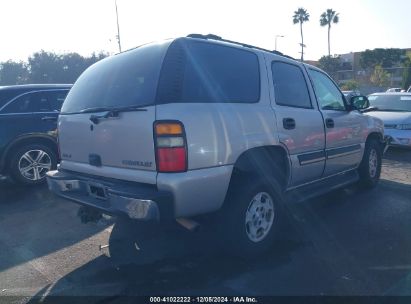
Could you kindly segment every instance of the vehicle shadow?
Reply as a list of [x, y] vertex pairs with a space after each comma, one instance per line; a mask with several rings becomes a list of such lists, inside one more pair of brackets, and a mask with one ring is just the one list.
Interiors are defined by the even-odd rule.
[[[59, 300], [65, 300], [65, 296], [76, 296], [76, 302], [84, 298], [84, 302], [107, 302], [111, 303], [124, 302], [124, 296], [131, 297], [142, 295], [202, 295], [238, 295], [238, 290], [234, 291], [226, 281], [233, 280], [232, 284], [237, 286], [242, 284], [240, 278], [248, 275], [252, 272], [263, 272], [269, 269], [274, 269], [292, 263], [292, 254], [301, 247], [306, 246], [298, 238], [290, 225], [268, 253], [254, 261], [245, 260], [228, 255], [221, 250], [206, 232], [195, 232], [197, 237], [168, 236], [176, 239], [175, 246], [182, 246], [184, 250], [179, 249], [180, 255], [176, 257], [171, 254], [165, 254], [161, 260], [145, 265], [135, 266], [115, 267], [108, 256], [101, 256], [70, 273], [50, 287], [44, 289], [33, 297], [31, 303], [37, 303], [41, 298], [44, 303], [54, 302], [57, 296]], [[243, 292], [250, 296], [249, 291]], [[67, 304], [72, 299], [68, 297]], [[130, 303], [134, 301], [132, 297]]]
[[399, 148], [394, 147], [390, 147], [384, 155], [384, 159], [398, 162], [402, 162], [411, 163], [411, 149]]
[[[332, 192], [315, 199], [297, 203], [289, 202], [290, 219], [270, 252], [255, 261], [247, 261], [223, 254], [207, 236], [201, 235], [193, 242], [193, 238], [180, 239], [180, 246], [185, 248], [178, 257], [171, 258], [166, 255], [159, 261], [142, 266], [114, 267], [107, 256], [100, 256], [68, 274], [54, 284], [37, 293], [32, 299], [31, 303], [35, 303], [41, 299], [45, 303], [72, 301], [74, 295], [76, 301], [114, 303], [123, 302], [128, 300], [132, 303], [138, 295], [221, 295], [287, 294], [287, 287], [289, 294], [315, 294], [334, 287], [338, 294], [378, 294], [392, 285], [392, 277], [384, 275], [379, 282], [368, 270], [368, 266], [378, 263], [382, 255], [387, 262], [387, 249], [380, 249], [376, 253], [372, 245], [393, 238], [380, 222], [379, 213], [388, 214], [393, 209], [387, 197], [406, 206], [410, 206], [409, 185], [383, 180], [378, 187], [371, 190], [363, 190], [355, 186]], [[277, 279], [285, 274], [288, 281], [281, 282]], [[341, 275], [349, 273], [350, 278], [341, 280]], [[317, 280], [312, 280], [313, 271], [317, 273]], [[402, 232], [395, 231], [396, 237]]]
[[384, 156], [382, 164], [382, 169], [381, 178], [385, 180], [390, 180], [401, 183], [411, 185], [411, 150], [407, 149], [393, 148], [391, 147]]
[[[0, 187], [0, 272], [18, 265], [29, 263], [36, 264], [38, 258], [49, 257], [42, 262], [53, 261], [59, 257], [64, 258], [65, 254], [71, 251], [70, 246], [85, 246], [81, 242], [98, 234], [108, 227], [110, 223], [103, 223], [99, 225], [80, 225], [80, 220], [77, 216], [78, 206], [56, 197], [48, 190], [46, 185], [31, 187], [24, 187], [16, 185], [8, 181], [1, 181]], [[98, 255], [98, 249], [93, 248], [94, 255]]]

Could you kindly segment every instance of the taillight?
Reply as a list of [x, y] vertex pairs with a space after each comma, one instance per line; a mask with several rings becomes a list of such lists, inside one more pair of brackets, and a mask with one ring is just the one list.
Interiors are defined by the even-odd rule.
[[154, 137], [156, 148], [156, 152], [157, 172], [182, 172], [187, 170], [187, 154], [185, 133], [184, 128], [181, 122], [173, 121], [157, 121], [154, 125]]

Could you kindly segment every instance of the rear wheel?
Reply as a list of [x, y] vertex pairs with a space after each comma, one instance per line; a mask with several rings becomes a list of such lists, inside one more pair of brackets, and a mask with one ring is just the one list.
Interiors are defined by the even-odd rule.
[[52, 149], [45, 145], [41, 144], [28, 144], [17, 149], [15, 154], [11, 157], [10, 171], [12, 178], [19, 183], [26, 185], [30, 185], [39, 184], [45, 182], [47, 172], [56, 168], [57, 164], [57, 155]]
[[233, 183], [230, 187], [227, 199], [220, 215], [219, 224], [219, 229], [222, 234], [223, 247], [235, 255], [247, 258], [252, 258], [265, 252], [273, 245], [281, 223], [285, 215], [283, 207], [282, 191], [277, 181], [273, 179], [269, 181], [256, 177], [258, 178], [242, 178], [239, 182]]
[[361, 185], [367, 188], [371, 188], [375, 186], [378, 182], [380, 178], [382, 161], [382, 150], [380, 144], [375, 140], [369, 140], [366, 144], [363, 158], [359, 168], [360, 180], [360, 185]]

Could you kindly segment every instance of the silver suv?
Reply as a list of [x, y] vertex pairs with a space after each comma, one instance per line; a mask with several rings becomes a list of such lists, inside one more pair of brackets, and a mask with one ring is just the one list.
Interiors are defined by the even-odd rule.
[[186, 37], [147, 44], [100, 61], [85, 71], [76, 82], [63, 105], [58, 124], [61, 163], [57, 171], [48, 172], [49, 188], [58, 195], [103, 213], [119, 215], [110, 240], [110, 253], [123, 252], [125, 247], [132, 250], [135, 240], [149, 232], [143, 227], [154, 227], [153, 223], [177, 219], [182, 225], [189, 227], [201, 220], [201, 215], [214, 214], [225, 224], [219, 232], [224, 245], [238, 254], [253, 256], [267, 249], [273, 240], [278, 222], [284, 217], [284, 202], [289, 196], [304, 198], [312, 197], [357, 181], [370, 188], [379, 181], [382, 153], [384, 146], [382, 121], [362, 114], [359, 110], [368, 106], [366, 96], [356, 96], [347, 102], [338, 87], [330, 77], [318, 68], [301, 63], [279, 53], [223, 39], [217, 36], [193, 34]]

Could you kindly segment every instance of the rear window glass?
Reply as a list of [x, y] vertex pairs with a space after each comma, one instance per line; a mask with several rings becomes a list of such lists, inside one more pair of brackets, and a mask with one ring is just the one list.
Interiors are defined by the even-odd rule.
[[160, 80], [157, 102], [160, 103], [181, 102], [188, 103], [203, 103], [228, 102], [249, 103], [258, 102], [260, 95], [260, 76], [258, 59], [256, 55], [252, 52], [235, 48], [204, 42], [181, 40], [176, 40], [170, 47], [165, 59]]
[[93, 65], [84, 72], [75, 83], [62, 106], [61, 112], [66, 114], [69, 113], [75, 113], [85, 109], [100, 107], [119, 107], [149, 105], [154, 104], [161, 63], [165, 48], [160, 44], [149, 44], [121, 54], [107, 58]]

